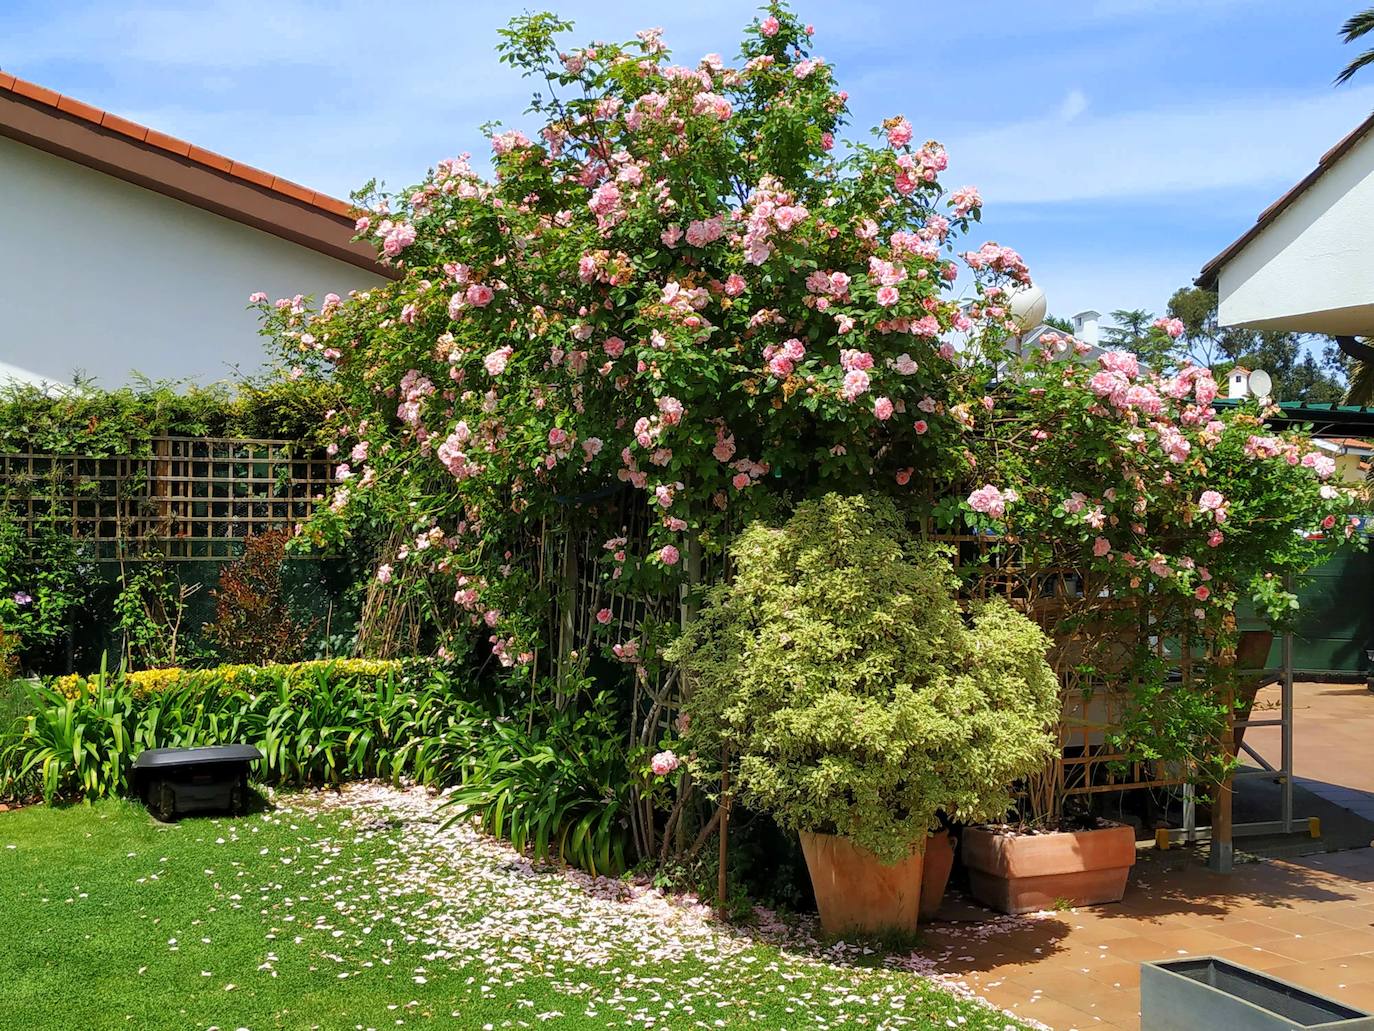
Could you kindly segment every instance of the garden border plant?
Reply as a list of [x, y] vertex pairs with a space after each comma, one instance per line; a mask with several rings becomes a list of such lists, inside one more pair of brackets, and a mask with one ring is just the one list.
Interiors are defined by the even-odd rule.
[[695, 770], [706, 784], [722, 780], [718, 757], [730, 756], [730, 788], [745, 805], [768, 812], [785, 828], [800, 832], [827, 932], [911, 930], [916, 926], [926, 838], [940, 827], [940, 814], [966, 823], [1001, 818], [1012, 804], [1011, 785], [1050, 760], [1054, 741], [1050, 728], [1059, 716], [1059, 687], [1044, 658], [1049, 642], [1039, 627], [999, 598], [976, 603], [965, 619], [956, 596], [957, 580], [941, 548], [913, 539], [891, 501], [834, 495], [801, 503], [781, 529], [755, 522], [732, 543], [733, 581], [713, 588], [702, 612], [667, 653], [684, 671], [689, 689], [683, 709]]

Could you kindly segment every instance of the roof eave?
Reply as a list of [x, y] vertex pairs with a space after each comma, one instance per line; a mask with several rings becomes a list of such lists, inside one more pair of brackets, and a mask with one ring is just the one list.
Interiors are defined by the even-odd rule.
[[389, 279], [400, 278], [399, 270], [379, 261], [374, 247], [354, 239], [353, 219], [347, 204], [167, 136], [148, 143], [150, 130], [73, 101], [62, 105], [67, 98], [29, 96], [21, 79], [0, 90], [0, 135], [34, 148], [241, 223]]
[[1222, 267], [1242, 250], [1350, 150], [1374, 127], [1374, 112], [1353, 130], [1321, 156], [1316, 167], [1261, 213], [1249, 229], [1203, 266], [1193, 284], [1203, 289], [1216, 290]]

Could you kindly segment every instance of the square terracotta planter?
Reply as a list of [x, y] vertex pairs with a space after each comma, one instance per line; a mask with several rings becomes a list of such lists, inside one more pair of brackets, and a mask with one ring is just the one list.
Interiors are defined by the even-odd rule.
[[954, 843], [949, 831], [943, 830], [932, 834], [927, 839], [923, 862], [921, 899], [919, 911], [919, 922], [925, 923], [933, 919], [941, 904], [952, 870], [954, 859]]
[[1059, 905], [1086, 906], [1121, 901], [1135, 856], [1135, 831], [1127, 825], [1114, 824], [1093, 830], [1036, 834], [1023, 834], [987, 828], [966, 828], [963, 837], [963, 861], [969, 873], [971, 893], [986, 905], [1011, 915], [1054, 908]]
[[922, 899], [923, 854], [918, 851], [894, 864], [884, 864], [874, 854], [843, 837], [802, 831], [800, 838], [815, 894], [822, 927], [827, 935], [879, 935], [892, 932], [910, 933], [916, 930]]

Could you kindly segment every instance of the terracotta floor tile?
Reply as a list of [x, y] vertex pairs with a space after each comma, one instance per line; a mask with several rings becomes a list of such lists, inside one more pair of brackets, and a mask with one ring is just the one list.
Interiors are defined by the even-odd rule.
[[1277, 929], [1308, 937], [1323, 933], [1342, 929], [1341, 925], [1335, 924], [1317, 915], [1306, 914], [1281, 913], [1270, 917], [1252, 917], [1255, 921]]
[[1083, 1010], [1042, 993], [1037, 994], [1031, 984], [1017, 984], [1013, 987], [1019, 998], [1015, 1003], [998, 1003], [1017, 1014], [1031, 1018], [1047, 1025], [1057, 1031], [1094, 1031], [1102, 1022]]
[[[932, 924], [925, 952], [937, 965], [998, 1006], [1061, 1031], [1139, 1031], [1139, 973], [1141, 961], [1214, 954], [1251, 969], [1267, 971], [1356, 1007], [1374, 1010], [1374, 848], [1241, 865], [1230, 875], [1213, 874], [1186, 850], [1141, 851], [1123, 903], [1053, 914], [1040, 919], [986, 926], [992, 914], [952, 893], [941, 914], [963, 922]], [[1297, 762], [1318, 788], [1347, 806], [1374, 806], [1374, 762], [1368, 761], [1367, 728], [1374, 701], [1363, 689], [1300, 684], [1300, 735]], [[975, 934], [969, 923], [986, 925]]]
[[1374, 935], [1374, 911], [1366, 908], [1358, 907], [1334, 907], [1321, 913], [1322, 919], [1344, 926], [1356, 929]]
[[1221, 950], [1214, 955], [1254, 970], [1266, 972], [1276, 967], [1289, 966], [1292, 962], [1290, 958], [1268, 950], [1267, 947], [1242, 945], [1229, 949]]
[[1298, 985], [1309, 990], [1349, 1004], [1344, 994], [1353, 986], [1368, 982], [1369, 972], [1318, 964], [1299, 963], [1271, 968], [1267, 973]]
[[1241, 945], [1262, 945], [1270, 942], [1292, 938], [1294, 933], [1272, 925], [1249, 920], [1234, 920], [1216, 933]]
[[1367, 981], [1352, 984], [1336, 993], [1337, 1000], [1355, 1008], [1367, 1010], [1374, 1010], [1374, 981]]
[[1235, 940], [1212, 932], [1198, 929], [1177, 929], [1163, 933], [1153, 932], [1151, 938], [1175, 955], [1207, 955], [1236, 944]]
[[1152, 938], [1138, 937], [1107, 944], [1106, 951], [1111, 958], [1124, 961], [1136, 962], [1169, 958], [1176, 954], [1170, 947]]
[[1374, 936], [1349, 928], [1332, 932], [1308, 935], [1264, 943], [1264, 949], [1293, 958], [1297, 962], [1318, 963], [1374, 952]]

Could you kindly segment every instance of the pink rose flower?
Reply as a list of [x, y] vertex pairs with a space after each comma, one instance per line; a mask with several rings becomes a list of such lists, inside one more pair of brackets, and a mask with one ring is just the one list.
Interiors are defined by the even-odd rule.
[[899, 116], [889, 127], [887, 133], [888, 142], [895, 149], [908, 145], [913, 137], [913, 130], [910, 122], [903, 116]]
[[881, 421], [885, 421], [892, 417], [894, 409], [892, 401], [886, 397], [879, 397], [874, 399], [874, 414], [877, 419]]
[[666, 545], [659, 551], [659, 559], [666, 565], [670, 566], [675, 565], [679, 561], [680, 555], [679, 551], [674, 545]]
[[504, 372], [508, 361], [513, 352], [513, 348], [508, 345], [490, 353], [484, 358], [484, 365], [488, 373], [492, 376], [498, 376]]
[[651, 768], [654, 774], [660, 776], [665, 776], [671, 773], [680, 766], [681, 760], [670, 749], [654, 755], [651, 760]]

